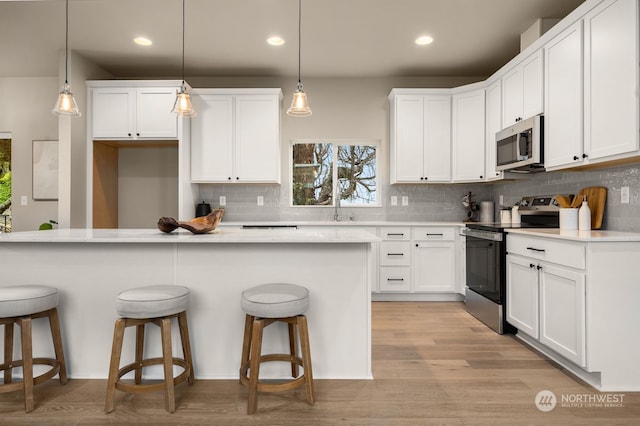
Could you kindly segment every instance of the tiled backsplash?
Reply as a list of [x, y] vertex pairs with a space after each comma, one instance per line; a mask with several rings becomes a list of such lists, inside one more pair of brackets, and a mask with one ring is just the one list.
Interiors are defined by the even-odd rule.
[[[339, 213], [343, 221], [352, 217], [356, 221], [463, 221], [466, 217], [466, 211], [460, 201], [471, 190], [475, 201], [493, 200], [497, 210], [500, 195], [504, 195], [504, 205], [512, 205], [524, 195], [549, 195], [575, 193], [588, 186], [603, 186], [608, 188], [608, 192], [602, 229], [640, 232], [640, 166], [633, 165], [589, 171], [552, 172], [524, 175], [517, 180], [502, 181], [493, 184], [383, 185], [381, 189], [382, 207], [340, 208]], [[334, 207], [290, 207], [288, 184], [278, 185], [200, 184], [200, 201], [210, 202], [213, 208], [218, 206], [220, 196], [226, 196], [225, 220], [237, 222], [250, 221], [333, 221]], [[620, 189], [623, 185], [630, 187], [630, 204], [620, 204]], [[257, 206], [257, 196], [264, 196], [264, 206]], [[390, 200], [392, 196], [397, 196], [398, 206], [391, 206]], [[408, 196], [409, 206], [402, 206], [402, 196]]]
[[[602, 229], [636, 232], [640, 232], [640, 166], [632, 165], [588, 171], [563, 171], [524, 175], [522, 179], [517, 181], [506, 181], [493, 185], [492, 193], [494, 202], [498, 204], [499, 196], [503, 195], [505, 205], [512, 205], [524, 195], [539, 195], [576, 194], [583, 188], [594, 186], [602, 186], [608, 189]], [[620, 189], [624, 186], [629, 186], [630, 196], [629, 204], [621, 204]]]

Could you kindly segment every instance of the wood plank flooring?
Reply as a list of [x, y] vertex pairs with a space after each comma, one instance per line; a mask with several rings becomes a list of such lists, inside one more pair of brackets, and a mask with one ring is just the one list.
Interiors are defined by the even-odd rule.
[[246, 416], [247, 389], [234, 380], [197, 380], [194, 386], [181, 385], [176, 389], [177, 411], [173, 414], [165, 413], [162, 393], [130, 395], [118, 392], [116, 399], [116, 411], [108, 415], [103, 413], [106, 380], [71, 380], [63, 387], [54, 379], [35, 388], [36, 410], [25, 415], [21, 393], [0, 394], [0, 425], [98, 425], [107, 424], [130, 425], [497, 425], [597, 425], [640, 424], [640, 393], [623, 393], [623, 407], [562, 407], [560, 401], [554, 410], [546, 413], [535, 408], [534, 399], [539, 390], [552, 390], [559, 400], [562, 395], [590, 395], [598, 392], [567, 374], [510, 336], [499, 336], [467, 314], [461, 302], [373, 302], [373, 370], [375, 381], [343, 380], [316, 380], [316, 405], [305, 404], [303, 389], [281, 394], [260, 394], [257, 415]]

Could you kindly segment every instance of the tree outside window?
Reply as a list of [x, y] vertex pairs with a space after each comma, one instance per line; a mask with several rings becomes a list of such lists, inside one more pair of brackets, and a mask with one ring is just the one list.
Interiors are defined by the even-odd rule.
[[343, 142], [336, 142], [328, 141], [311, 143], [303, 142], [293, 142], [292, 147], [292, 206], [332, 206], [339, 195], [341, 205], [358, 206], [378, 206], [376, 163], [376, 144], [358, 144], [353, 141]]

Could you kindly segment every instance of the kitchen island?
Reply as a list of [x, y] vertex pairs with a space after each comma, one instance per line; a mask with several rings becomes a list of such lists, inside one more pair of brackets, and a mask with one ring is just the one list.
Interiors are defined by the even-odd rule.
[[[167, 234], [151, 229], [62, 229], [58, 230], [0, 234], [0, 257], [1, 285], [44, 284], [60, 289], [59, 309], [69, 375], [74, 378], [107, 378], [114, 321], [116, 317], [115, 302], [117, 293], [132, 287], [160, 284], [185, 285], [192, 291], [188, 315], [196, 377], [203, 379], [237, 379], [241, 352], [244, 315], [240, 307], [240, 294], [244, 289], [264, 283], [289, 282], [305, 286], [310, 290], [311, 306], [308, 312], [314, 376], [320, 379], [371, 379], [371, 287], [374, 275], [372, 244], [379, 238], [367, 231], [353, 231], [280, 229], [264, 230], [218, 229], [209, 234], [195, 235], [182, 230]], [[287, 352], [286, 328], [276, 329], [282, 324], [276, 324], [265, 330], [265, 351]], [[160, 356], [159, 332], [150, 329], [146, 356]], [[270, 363], [260, 368], [266, 377], [287, 373], [287, 366]], [[122, 363], [133, 360], [133, 333], [126, 335]], [[46, 322], [34, 324], [34, 337], [46, 342]], [[179, 354], [179, 343], [174, 332], [174, 351]], [[162, 374], [152, 366], [149, 373], [151, 377]], [[43, 346], [36, 342], [36, 352]]]

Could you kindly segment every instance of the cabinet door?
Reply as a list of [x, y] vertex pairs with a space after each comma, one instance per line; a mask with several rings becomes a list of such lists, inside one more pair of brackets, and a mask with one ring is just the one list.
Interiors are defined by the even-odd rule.
[[424, 142], [424, 95], [396, 95], [394, 102], [395, 111], [393, 127], [392, 144], [391, 183], [404, 183], [424, 181], [424, 173], [423, 164], [424, 154], [423, 150]]
[[535, 261], [529, 259], [516, 257], [508, 255], [507, 260], [506, 280], [507, 282], [506, 294], [507, 304], [507, 321], [520, 331], [529, 335], [537, 339], [539, 336], [539, 294], [538, 273]]
[[453, 95], [452, 143], [453, 181], [480, 181], [484, 179], [485, 155], [485, 109], [484, 89]]
[[580, 164], [583, 159], [582, 95], [583, 91], [582, 78], [582, 21], [579, 21], [554, 38], [545, 48], [545, 120], [544, 124], [545, 142], [545, 155], [544, 161], [547, 168], [566, 165], [573, 166]]
[[380, 267], [380, 291], [385, 292], [408, 292], [411, 290], [410, 273], [410, 267], [406, 266], [401, 267]]
[[498, 80], [486, 89], [486, 103], [485, 120], [486, 130], [485, 143], [486, 147], [485, 166], [486, 180], [494, 180], [503, 178], [503, 173], [496, 170], [497, 157], [496, 133], [502, 130], [501, 95], [501, 81]]
[[177, 138], [177, 116], [172, 111], [172, 107], [176, 97], [176, 88], [165, 88], [137, 88], [137, 95], [136, 118], [136, 136], [144, 138], [164, 138], [173, 139]]
[[415, 244], [412, 259], [414, 271], [414, 278], [413, 280], [415, 292], [451, 292], [455, 291], [455, 244], [451, 242], [419, 242]]
[[639, 150], [638, 139], [638, 37], [636, 30], [638, 15], [638, 0], [610, 0], [604, 2], [584, 17], [585, 29], [585, 132], [584, 136], [585, 152], [590, 160]]
[[192, 101], [198, 115], [191, 119], [191, 181], [196, 182], [228, 182], [232, 180], [233, 156], [233, 97], [226, 95], [201, 95], [193, 94]]
[[424, 98], [424, 147], [423, 151], [424, 177], [427, 182], [449, 182], [451, 178], [451, 97], [448, 95], [431, 95]]
[[93, 138], [129, 138], [134, 137], [134, 124], [133, 120], [135, 115], [135, 89], [129, 88], [101, 88], [93, 90], [93, 107], [92, 112]]
[[240, 182], [263, 182], [280, 183], [280, 176], [279, 99], [278, 95], [235, 95], [235, 174], [234, 179]]
[[502, 113], [503, 111], [502, 122], [504, 127], [510, 126], [523, 117], [523, 80], [522, 67], [516, 66], [502, 77]]
[[543, 112], [544, 77], [543, 56], [542, 48], [522, 62], [522, 90], [523, 94], [522, 99], [522, 118], [525, 119]]
[[585, 346], [585, 275], [566, 269], [546, 264], [542, 264], [540, 272], [540, 342], [582, 367], [586, 367]]

